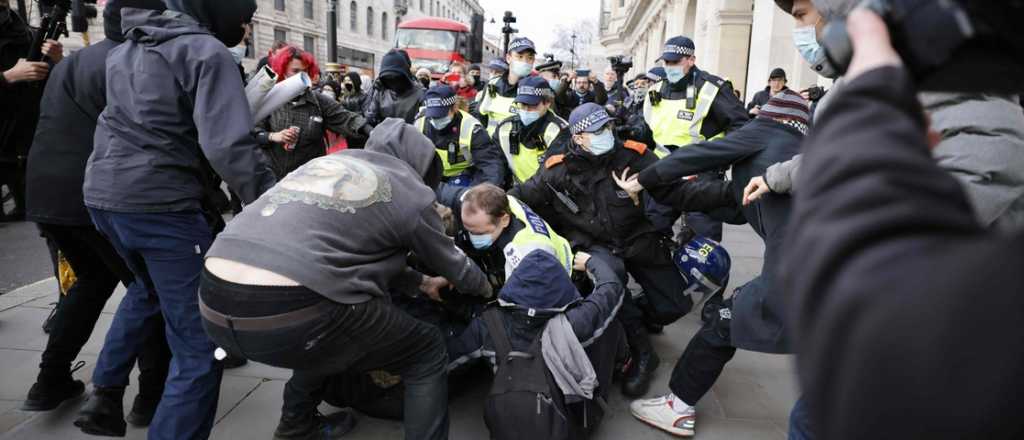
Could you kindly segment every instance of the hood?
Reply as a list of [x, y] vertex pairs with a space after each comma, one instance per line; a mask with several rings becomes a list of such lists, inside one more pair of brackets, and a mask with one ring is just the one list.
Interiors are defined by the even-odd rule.
[[103, 10], [103, 19], [104, 31], [106, 38], [118, 42], [122, 42], [125, 40], [122, 25], [122, 9], [129, 8], [153, 10], [161, 12], [167, 8], [161, 0], [108, 0]]
[[392, 49], [383, 56], [381, 63], [380, 77], [386, 73], [399, 73], [414, 81], [416, 81], [411, 71], [411, 61], [407, 53], [404, 51], [396, 49]]
[[814, 6], [825, 21], [828, 22], [840, 17], [848, 15], [857, 5], [861, 3], [861, 0], [811, 0]]
[[502, 306], [515, 307], [535, 311], [563, 311], [567, 307], [581, 298], [565, 269], [551, 253], [541, 250], [535, 250], [526, 255], [513, 272], [504, 285], [499, 294], [499, 302]]
[[245, 35], [241, 24], [250, 22], [257, 8], [256, 0], [164, 0], [169, 10], [185, 13], [196, 19], [202, 26], [210, 30], [227, 47], [237, 46]]
[[407, 163], [426, 181], [436, 154], [433, 143], [417, 129], [400, 118], [388, 118], [373, 129], [365, 146], [365, 150], [372, 151], [395, 157]]
[[354, 88], [354, 90], [358, 91], [362, 91], [362, 80], [359, 74], [355, 72], [349, 72], [345, 75], [352, 81]]
[[187, 17], [175, 17], [167, 13], [151, 10], [124, 8], [122, 12], [122, 27], [125, 39], [143, 44], [154, 45], [185, 35], [195, 34], [210, 35], [210, 31], [202, 27], [195, 21]]

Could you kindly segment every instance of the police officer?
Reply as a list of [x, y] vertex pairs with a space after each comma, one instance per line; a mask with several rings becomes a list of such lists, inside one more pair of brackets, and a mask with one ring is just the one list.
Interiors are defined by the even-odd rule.
[[515, 104], [516, 92], [519, 82], [531, 74], [535, 60], [536, 52], [534, 44], [530, 39], [523, 37], [513, 39], [510, 43], [506, 57], [508, 69], [502, 76], [495, 80], [490, 81], [478, 100], [477, 113], [478, 119], [486, 125], [488, 133], [493, 136], [498, 124], [517, 112]]
[[422, 115], [415, 121], [415, 125], [434, 145], [443, 166], [442, 182], [437, 189], [438, 202], [451, 207], [461, 192], [474, 183], [487, 182], [499, 185], [503, 183], [504, 175], [503, 169], [504, 165], [500, 152], [492, 146], [490, 139], [480, 122], [467, 112], [456, 108], [456, 94], [450, 86], [440, 85], [428, 90], [425, 96], [425, 109]]
[[571, 84], [567, 81], [563, 81], [561, 71], [563, 64], [561, 61], [551, 60], [534, 67], [540, 77], [544, 78], [548, 83], [555, 95], [553, 110], [560, 118], [567, 119], [572, 109], [568, 94], [571, 88]]
[[[671, 259], [670, 221], [658, 227], [648, 213], [657, 206], [645, 196], [634, 198], [617, 186], [611, 174], [620, 174], [628, 168], [630, 173], [647, 168], [657, 162], [657, 157], [640, 142], [619, 142], [612, 133], [611, 118], [603, 107], [595, 103], [586, 103], [572, 112], [570, 120], [572, 139], [567, 151], [547, 158], [543, 169], [526, 182], [511, 190], [509, 194], [523, 201], [558, 228], [576, 250], [605, 256], [619, 267], [633, 276], [644, 290], [647, 310], [643, 310], [627, 294], [618, 316], [626, 329], [632, 360], [623, 380], [623, 393], [628, 396], [641, 396], [647, 391], [652, 374], [661, 360], [653, 350], [645, 326], [645, 319], [666, 326], [690, 311], [694, 302], [685, 291], [685, 282]], [[697, 211], [732, 205], [726, 182], [696, 181], [683, 182], [681, 206]]]
[[534, 250], [540, 249], [553, 254], [571, 276], [573, 260], [573, 253], [569, 242], [555, 232], [548, 223], [525, 204], [495, 185], [485, 183], [473, 187], [466, 191], [460, 202], [460, 226], [455, 238], [456, 243], [482, 268], [496, 292], [503, 286], [507, 275], [511, 273], [527, 254]]
[[[696, 68], [695, 47], [693, 41], [685, 36], [676, 36], [666, 42], [661, 59], [664, 63], [665, 79], [652, 85], [643, 108], [644, 122], [643, 139], [650, 145], [656, 146], [655, 153], [660, 157], [666, 156], [673, 150], [690, 144], [717, 137], [743, 126], [749, 119], [743, 104], [734, 94], [732, 84], [728, 81]], [[722, 233], [721, 222], [713, 221], [702, 213], [687, 214], [687, 223], [699, 234], [720, 242]], [[714, 171], [698, 176], [707, 179], [722, 179], [725, 171]]]
[[547, 80], [536, 75], [519, 81], [518, 92], [513, 101], [518, 107], [518, 112], [497, 125], [494, 135], [494, 144], [500, 148], [504, 156], [514, 184], [519, 184], [527, 180], [535, 174], [546, 157], [555, 154], [564, 152], [569, 141], [567, 122], [551, 111], [554, 95]]

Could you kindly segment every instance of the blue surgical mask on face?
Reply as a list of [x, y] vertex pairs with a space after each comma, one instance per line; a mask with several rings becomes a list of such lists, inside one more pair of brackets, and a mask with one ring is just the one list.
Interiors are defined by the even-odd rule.
[[682, 66], [666, 66], [665, 69], [666, 73], [666, 77], [669, 83], [676, 83], [683, 79], [685, 75], [685, 73]]
[[228, 49], [232, 56], [236, 64], [241, 64], [242, 60], [245, 55], [247, 48], [243, 45], [234, 47]]
[[526, 77], [531, 73], [532, 69], [532, 65], [526, 62], [520, 61], [513, 61], [510, 66], [510, 71], [517, 76], [522, 77]]
[[489, 234], [476, 234], [468, 233], [471, 243], [475, 249], [481, 250], [489, 248], [493, 243], [493, 237]]
[[813, 65], [821, 59], [822, 48], [817, 40], [816, 33], [816, 27], [812, 25], [794, 28], [793, 33], [794, 44], [804, 60]]
[[452, 122], [453, 116], [449, 115], [441, 118], [434, 118], [428, 120], [436, 130], [440, 130], [448, 126]]
[[561, 85], [561, 80], [559, 79], [549, 79], [548, 81], [549, 85], [552, 89], [553, 90], [558, 90], [558, 89]]
[[537, 111], [531, 111], [519, 110], [517, 114], [518, 114], [524, 126], [528, 126], [537, 121], [541, 117], [541, 112]]
[[602, 131], [591, 135], [589, 151], [596, 156], [601, 156], [611, 151], [614, 146], [614, 137], [610, 129], [603, 129]]

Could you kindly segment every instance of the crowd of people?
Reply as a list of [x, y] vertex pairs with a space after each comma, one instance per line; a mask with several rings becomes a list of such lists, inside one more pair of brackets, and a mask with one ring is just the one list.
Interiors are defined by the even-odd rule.
[[[655, 65], [627, 79], [621, 67], [570, 70], [558, 59], [537, 59], [538, 49], [526, 35], [510, 39], [507, 54], [484, 65], [453, 62], [444, 73], [416, 66], [404, 50], [389, 50], [372, 78], [285, 43], [275, 44], [252, 72], [241, 65], [256, 4], [254, 0], [108, 0], [103, 11], [106, 39], [66, 56], [59, 41], [45, 40], [40, 63], [23, 60], [35, 33], [6, 0], [0, 0], [3, 183], [17, 196], [11, 218], [33, 220], [51, 248], [64, 294], [47, 325], [49, 335], [36, 382], [27, 390], [24, 411], [48, 411], [86, 392], [73, 364], [118, 284], [127, 286], [91, 375], [92, 390], [74, 422], [87, 435], [125, 436], [127, 423], [147, 427], [150, 439], [205, 439], [213, 427], [223, 371], [251, 361], [291, 370], [274, 439], [343, 438], [357, 422], [351, 412], [321, 415], [321, 402], [403, 422], [405, 439], [448, 439], [448, 397], [481, 379], [473, 370], [493, 372], [483, 414], [492, 439], [580, 439], [598, 431], [615, 382], [636, 420], [678, 437], [697, 435], [697, 406], [738, 350], [797, 355], [801, 392], [790, 414], [789, 439], [918, 438], [1017, 438], [1021, 359], [1012, 347], [1024, 336], [1012, 318], [1019, 310], [1024, 241], [1024, 115], [1019, 95], [917, 93], [879, 17], [846, 0], [774, 0], [794, 21], [794, 45], [808, 65], [834, 85], [793, 91], [779, 67], [745, 106], [730, 81], [698, 67], [695, 42], [685, 35], [668, 38]], [[763, 265], [752, 281], [729, 288], [730, 258], [722, 242], [724, 224], [748, 224], [764, 243]], [[280, 82], [301, 74], [313, 80], [308, 88], [261, 120], [254, 120], [244, 85], [264, 69]], [[693, 311], [702, 323], [672, 367], [668, 390], [651, 391], [652, 377], [663, 361], [650, 338]], [[846, 19], [855, 54], [845, 77], [831, 70], [819, 40], [826, 24]], [[141, 386], [126, 417], [122, 400], [136, 363]]]

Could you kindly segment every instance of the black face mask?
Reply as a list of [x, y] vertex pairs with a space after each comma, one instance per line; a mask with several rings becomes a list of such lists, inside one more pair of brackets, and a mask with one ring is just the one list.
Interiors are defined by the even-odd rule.
[[380, 80], [382, 84], [385, 88], [393, 91], [400, 95], [403, 94], [410, 89], [412, 85], [408, 78], [401, 76], [389, 76], [385, 77], [381, 77]]
[[423, 85], [424, 88], [429, 88], [430, 83], [430, 79], [428, 78], [419, 78], [419, 82]]
[[354, 85], [350, 83], [345, 83], [344, 86], [345, 90], [349, 92], [353, 91], [354, 89]]

